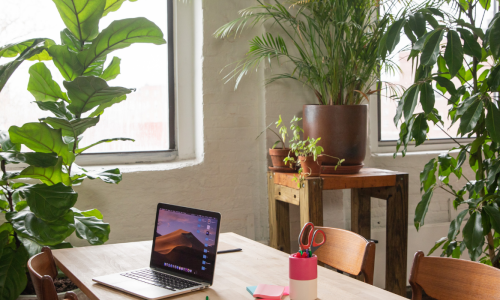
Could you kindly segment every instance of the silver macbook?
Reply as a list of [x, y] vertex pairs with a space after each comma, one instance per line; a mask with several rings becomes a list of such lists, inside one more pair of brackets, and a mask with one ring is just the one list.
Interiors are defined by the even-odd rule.
[[213, 284], [221, 215], [219, 213], [159, 203], [157, 209], [150, 264], [150, 268], [140, 269], [93, 278], [94, 281], [140, 297], [146, 299], [160, 299], [207, 288]]

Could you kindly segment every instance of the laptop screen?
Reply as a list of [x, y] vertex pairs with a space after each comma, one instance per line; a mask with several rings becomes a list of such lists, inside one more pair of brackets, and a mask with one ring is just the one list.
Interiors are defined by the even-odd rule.
[[153, 248], [151, 259], [151, 266], [162, 269], [172, 271], [178, 274], [196, 278], [206, 282], [212, 283], [214, 271], [217, 248], [218, 234], [220, 215], [215, 213], [181, 207], [170, 205], [160, 204], [158, 209]]

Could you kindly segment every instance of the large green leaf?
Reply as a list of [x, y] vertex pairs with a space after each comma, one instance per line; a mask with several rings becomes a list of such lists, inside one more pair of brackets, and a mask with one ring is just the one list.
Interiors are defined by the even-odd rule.
[[99, 30], [98, 25], [104, 11], [104, 8], [106, 4], [106, 0], [53, 0], [58, 10], [63, 21], [68, 29], [81, 41], [91, 40], [97, 36]]
[[489, 102], [487, 108], [486, 124], [486, 128], [488, 131], [489, 135], [494, 142], [499, 143], [500, 143], [500, 111], [496, 106], [496, 105], [491, 102]]
[[[35, 213], [37, 217], [45, 221], [50, 222], [56, 221], [67, 213], [70, 209], [76, 203], [78, 195], [70, 186], [66, 186], [61, 182], [50, 186], [45, 184], [37, 184], [23, 188], [24, 197], [28, 203], [31, 211]], [[53, 173], [51, 178], [48, 173], [46, 177], [54, 180], [58, 176]]]
[[75, 228], [74, 222], [74, 215], [71, 210], [63, 216], [55, 221], [51, 222], [47, 222], [38, 217], [28, 209], [25, 209], [17, 213], [11, 213], [7, 214], [7, 219], [12, 223], [16, 233], [25, 238], [29, 238], [40, 244], [50, 246], [58, 245], [74, 232]]
[[60, 34], [62, 45], [64, 45], [68, 46], [71, 51], [77, 52], [81, 51], [85, 49], [85, 46], [89, 46], [90, 43], [86, 43], [82, 46], [81, 42], [80, 41], [71, 31], [66, 28], [60, 33]]
[[406, 121], [408, 121], [411, 117], [412, 116], [418, 101], [418, 94], [420, 87], [419, 85], [413, 85], [406, 91], [402, 98], [402, 101], [404, 101], [403, 108], [403, 114]]
[[466, 209], [458, 214], [457, 216], [450, 224], [448, 236], [448, 240], [452, 241], [455, 240], [456, 237], [460, 230], [461, 225], [464, 218], [468, 211], [468, 209]]
[[105, 139], [92, 144], [86, 147], [82, 148], [76, 150], [76, 153], [79, 154], [88, 149], [95, 146], [103, 143], [107, 143], [115, 141], [130, 141], [135, 142], [135, 140], [134, 139], [126, 138], [113, 138], [109, 139]]
[[23, 61], [31, 58], [45, 51], [45, 39], [35, 39], [32, 44], [28, 47], [14, 60], [6, 64], [0, 66], [0, 93], [10, 77], [16, 69], [20, 66]]
[[[117, 11], [126, 0], [106, 0], [106, 4], [105, 9], [103, 15], [103, 17], [107, 15], [108, 13], [112, 12]], [[138, 0], [130, 0], [130, 2], [134, 2]]]
[[121, 59], [117, 57], [113, 57], [113, 59], [111, 63], [109, 65], [104, 71], [100, 77], [107, 81], [109, 81], [115, 79], [120, 73], [120, 65]]
[[488, 30], [487, 35], [488, 41], [490, 45], [490, 49], [495, 59], [496, 59], [500, 58], [500, 18], [496, 17], [497, 18], [494, 18]]
[[424, 190], [427, 191], [432, 185], [436, 183], [436, 180], [435, 173], [437, 169], [437, 163], [435, 158], [433, 158], [424, 166], [424, 170], [420, 173], [420, 182]]
[[40, 167], [30, 166], [21, 171], [21, 173], [15, 178], [30, 178], [37, 179], [41, 181], [45, 184], [49, 186], [56, 185], [54, 184], [62, 183], [67, 186], [71, 186], [71, 182], [68, 173], [63, 172], [62, 159], [61, 157], [58, 162], [55, 166], [49, 167], [44, 167], [46, 168]]
[[412, 130], [412, 136], [414, 137], [416, 146], [417, 146], [423, 143], [426, 139], [429, 128], [427, 123], [427, 119], [426, 119], [424, 114], [418, 114], [413, 125]]
[[114, 184], [118, 184], [122, 179], [122, 175], [119, 169], [115, 167], [115, 169], [104, 170], [99, 172], [87, 172], [86, 174], [89, 179], [94, 179], [99, 178], [105, 182], [108, 183]]
[[473, 212], [471, 216], [464, 227], [463, 232], [464, 241], [469, 251], [469, 255], [471, 260], [475, 261], [481, 255], [482, 251], [482, 247], [484, 244], [483, 228], [482, 223], [482, 218], [481, 214], [477, 212]]
[[25, 163], [33, 166], [42, 167], [50, 167], [56, 165], [58, 160], [56, 153], [47, 153], [27, 152], [29, 153], [12, 152], [0, 152], [0, 160], [6, 160], [7, 163], [12, 163], [16, 164], [21, 163]]
[[73, 119], [75, 117], [67, 110], [66, 105], [66, 103], [62, 101], [57, 101], [59, 102], [35, 102], [38, 106], [41, 109], [45, 111], [49, 111], [53, 113], [56, 117], [63, 118], [69, 120]]
[[418, 38], [422, 37], [426, 32], [426, 28], [425, 19], [423, 14], [419, 12], [409, 16], [409, 23], [411, 28]]
[[483, 103], [480, 99], [479, 101], [476, 101], [470, 105], [463, 115], [460, 120], [460, 131], [462, 135], [462, 136], [473, 130], [475, 127], [480, 118], [483, 111]]
[[434, 107], [435, 103], [435, 98], [434, 91], [432, 87], [431, 83], [427, 82], [421, 85], [420, 99], [420, 102], [425, 113], [426, 114], [427, 114], [431, 113]]
[[420, 227], [424, 225], [424, 222], [425, 218], [433, 193], [433, 189], [430, 189], [426, 191], [422, 197], [422, 199], [417, 206], [415, 211], [414, 224], [417, 230], [418, 231]]
[[15, 250], [9, 247], [5, 247], [1, 253], [0, 258], [0, 300], [16, 300], [18, 297], [25, 288], [27, 283], [27, 273], [26, 266], [28, 259], [28, 255], [24, 247], [20, 247]]
[[432, 78], [432, 79], [438, 83], [441, 87], [445, 88], [448, 93], [453, 96], [454, 95], [457, 93], [457, 90], [454, 85], [453, 82], [446, 78], [442, 76], [436, 76]]
[[70, 121], [63, 119], [49, 117], [42, 120], [44, 122], [50, 125], [55, 129], [62, 129], [62, 135], [72, 137], [76, 139], [82, 134], [83, 134], [85, 130], [91, 127], [96, 125], [99, 121], [99, 117], [95, 118], [89, 118], [75, 119]]
[[125, 95], [121, 95], [123, 96], [116, 97], [110, 101], [107, 102], [98, 106], [89, 116], [90, 117], [95, 117], [103, 114], [103, 113], [105, 109], [110, 107], [115, 104], [119, 103], [127, 99], [127, 96]]
[[91, 76], [87, 77], [79, 77], [71, 82], [65, 81], [64, 85], [68, 91], [69, 97], [71, 99], [71, 103], [67, 108], [79, 118], [81, 114], [90, 110], [95, 107], [112, 100], [116, 97], [131, 93], [131, 89], [120, 87], [109, 87], [105, 80], [98, 77]]
[[24, 144], [33, 151], [45, 153], [51, 153], [53, 152], [63, 157], [65, 165], [70, 165], [74, 160], [74, 154], [68, 150], [67, 145], [63, 142], [61, 130], [52, 129], [46, 123], [25, 123], [22, 127], [12, 126], [10, 127], [9, 132], [12, 142]]
[[56, 66], [59, 70], [62, 75], [66, 80], [71, 81], [83, 74], [84, 68], [79, 61], [76, 53], [68, 49], [68, 46], [62, 45], [57, 45], [49, 48], [48, 50], [49, 54], [53, 57], [53, 61]]
[[75, 218], [76, 234], [78, 238], [85, 239], [91, 244], [94, 245], [100, 245], [104, 243], [109, 239], [110, 227], [109, 223], [106, 223], [99, 219], [94, 216], [85, 216], [81, 213], [75, 212]]
[[440, 29], [437, 29], [430, 35], [428, 39], [423, 48], [421, 58], [421, 64], [428, 66], [432, 66], [437, 62], [437, 58], [439, 54], [440, 44], [444, 35], [444, 30]]
[[[31, 39], [18, 43], [12, 44], [8, 44], [0, 47], [0, 57], [15, 57], [19, 54], [23, 53], [29, 48], [42, 46], [47, 48], [55, 44], [54, 40], [47, 39], [41, 38], [43, 39], [37, 38], [39, 39]], [[48, 58], [36, 56], [35, 58], [39, 60], [49, 60], [52, 58], [46, 57]], [[30, 59], [33, 57], [29, 57], [26, 59]], [[43, 42], [43, 45], [40, 43]]]
[[453, 78], [459, 70], [463, 64], [463, 60], [464, 54], [460, 38], [457, 32], [453, 30], [449, 30], [447, 36], [447, 44], [444, 56], [444, 58], [449, 69], [450, 75]]
[[469, 30], [461, 28], [457, 28], [457, 31], [460, 32], [461, 37], [464, 41], [464, 45], [463, 49], [465, 54], [476, 57], [477, 59], [481, 60], [482, 54], [481, 47], [477, 41], [477, 40]]
[[399, 42], [402, 29], [406, 22], [405, 18], [398, 20], [391, 25], [388, 30], [388, 34], [386, 42], [386, 46], [388, 51], [391, 52], [395, 49], [396, 46]]
[[129, 46], [133, 43], [152, 43], [158, 45], [165, 44], [166, 42], [163, 38], [163, 34], [159, 27], [152, 22], [146, 19], [141, 17], [142, 18], [125, 19], [112, 22], [109, 26], [100, 33], [92, 43], [89, 49], [79, 53], [78, 56], [85, 68], [85, 69], [102, 56], [104, 56], [115, 50], [125, 48]]
[[28, 86], [28, 91], [32, 93], [36, 100], [42, 102], [51, 101], [55, 101], [59, 99], [68, 100], [66, 94], [62, 92], [60, 86], [52, 79], [52, 75], [50, 71], [44, 63], [40, 62], [31, 66], [29, 70], [30, 76]]
[[105, 55], [99, 57], [90, 64], [85, 71], [82, 76], [95, 76], [99, 77], [102, 75], [104, 67], [105, 62], [107, 57]]
[[21, 145], [19, 144], [12, 143], [9, 136], [8, 131], [0, 130], [0, 150], [3, 151], [10, 151], [19, 152], [21, 149]]
[[489, 206], [483, 206], [483, 211], [485, 211], [488, 216], [489, 216], [491, 225], [494, 230], [498, 233], [500, 233], [500, 212], [498, 208], [499, 207]]

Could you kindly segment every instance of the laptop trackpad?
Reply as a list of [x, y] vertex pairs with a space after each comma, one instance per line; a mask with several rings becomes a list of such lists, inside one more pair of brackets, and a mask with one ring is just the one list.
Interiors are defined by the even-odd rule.
[[96, 278], [93, 280], [98, 282], [111, 287], [117, 289], [148, 299], [155, 299], [159, 297], [166, 296], [176, 292], [163, 288], [159, 287], [123, 276], [118, 274], [114, 275], [110, 275]]

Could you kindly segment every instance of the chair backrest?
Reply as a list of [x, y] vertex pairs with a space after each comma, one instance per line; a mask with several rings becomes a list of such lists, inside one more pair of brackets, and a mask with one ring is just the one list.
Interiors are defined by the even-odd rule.
[[411, 273], [409, 281], [412, 288], [412, 300], [418, 300], [422, 299], [422, 289], [430, 297], [440, 300], [444, 299], [451, 300], [457, 299], [464, 300], [480, 299], [484, 300], [489, 299], [500, 299], [500, 270], [487, 265], [465, 260], [451, 258], [431, 257], [426, 257], [422, 251], [418, 251], [415, 255]]
[[[39, 300], [56, 300], [58, 299], [56, 290], [54, 284], [53, 279], [56, 278], [58, 272], [56, 266], [52, 253], [49, 247], [43, 247], [42, 252], [30, 258], [27, 265], [37, 296]], [[71, 292], [67, 292], [64, 299], [78, 300], [75, 294]]]
[[360, 235], [350, 231], [341, 229], [324, 227], [315, 227], [315, 229], [322, 229], [325, 233], [327, 238], [325, 244], [314, 253], [318, 256], [318, 260], [338, 270], [357, 276], [363, 274], [365, 283], [373, 284], [373, 279], [375, 255], [375, 243], [367, 240]]

